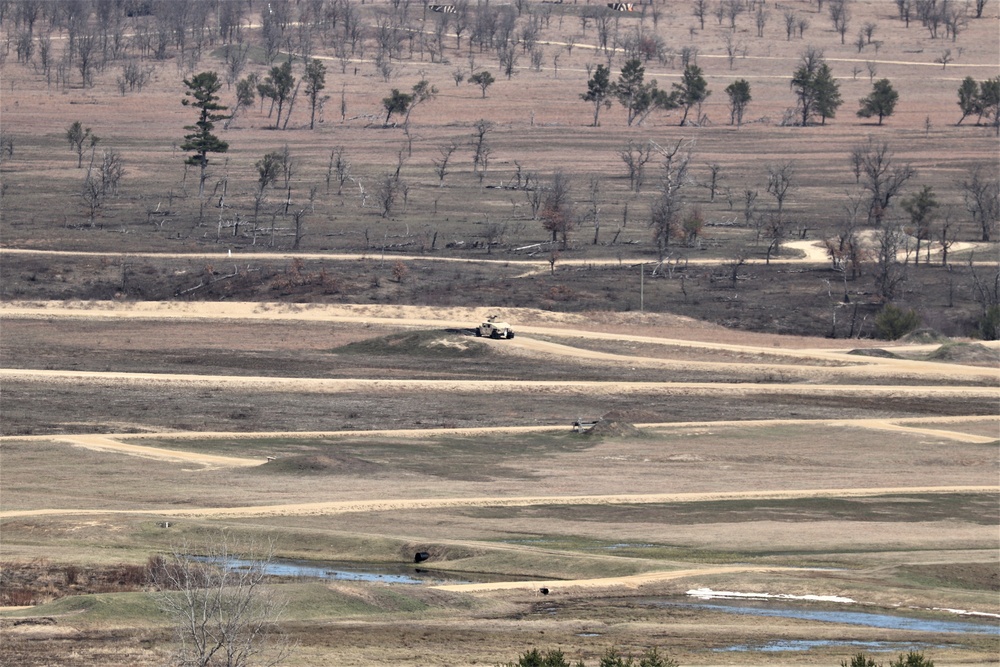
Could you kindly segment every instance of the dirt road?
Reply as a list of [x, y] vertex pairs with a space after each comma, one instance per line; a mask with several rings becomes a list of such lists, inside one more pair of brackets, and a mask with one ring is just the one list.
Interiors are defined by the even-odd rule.
[[540, 581], [536, 580], [462, 584], [437, 585], [435, 589], [468, 593], [505, 590], [537, 590], [541, 588], [549, 589], [547, 594], [556, 594], [560, 591], [570, 588], [601, 588], [622, 586], [632, 588], [651, 583], [696, 577], [752, 572], [803, 571], [799, 568], [748, 566], [717, 566], [688, 569], [653, 572], [627, 576], [585, 579]]
[[[397, 429], [336, 431], [202, 432], [152, 432], [105, 435], [85, 435], [1, 436], [0, 442], [60, 442], [98, 451], [112, 452], [158, 460], [201, 465], [207, 468], [230, 467], [247, 467], [265, 464], [267, 459], [230, 457], [132, 444], [128, 440], [166, 439], [176, 441], [242, 440], [275, 438], [307, 440], [316, 439], [382, 437], [424, 439], [430, 436], [466, 436], [496, 434], [518, 434], [567, 431], [567, 426], [520, 426], [460, 428]], [[987, 444], [1000, 440], [1000, 417], [964, 416], [960, 417], [910, 418], [903, 420], [873, 419], [812, 420], [797, 419], [742, 421], [645, 423], [635, 425], [651, 433], [702, 428], [736, 426], [741, 428], [768, 427], [784, 425], [812, 425], [827, 428], [853, 428], [902, 432], [960, 442]], [[955, 424], [997, 422], [998, 437], [977, 435], [954, 430], [916, 426], [912, 424]]]
[[[735, 372], [750, 376], [763, 376], [790, 372], [789, 366], [775, 363], [743, 363], [662, 359], [600, 352], [534, 339], [529, 335], [570, 337], [582, 339], [640, 343], [775, 357], [792, 361], [833, 362], [837, 364], [809, 370], [797, 369], [794, 380], [801, 381], [803, 373], [814, 373], [817, 379], [877, 379], [890, 385], [891, 378], [925, 378], [930, 382], [948, 384], [957, 379], [996, 386], [1000, 383], [1000, 371], [981, 367], [892, 358], [866, 357], [819, 349], [794, 349], [706, 342], [580, 329], [580, 322], [571, 316], [555, 324], [518, 324], [517, 329], [523, 336], [502, 345], [534, 352], [628, 364], [692, 370]], [[245, 319], [340, 322], [434, 329], [461, 328], [486, 316], [487, 309], [438, 309], [415, 307], [329, 307], [289, 308], [257, 303], [155, 303], [143, 302], [126, 304], [78, 302], [14, 302], [0, 304], [0, 318], [69, 317], [73, 318], [208, 319]], [[105, 379], [135, 382], [142, 381], [230, 383], [235, 381], [245, 386], [262, 386], [263, 379], [251, 377], [216, 379], [199, 376], [171, 376], [150, 374], [104, 375]], [[63, 371], [32, 372], [9, 370], [1, 371], [11, 377], [61, 378], [82, 381], [93, 380], [101, 374], [60, 375]], [[305, 391], [332, 391], [332, 380], [320, 385], [301, 380], [295, 385]], [[458, 386], [434, 385], [436, 391], [459, 391]], [[267, 386], [278, 389], [282, 386], [278, 379], [271, 379]], [[520, 313], [530, 322], [533, 313]], [[339, 386], [349, 388], [347, 380], [341, 380]], [[633, 388], [649, 389], [633, 383]], [[387, 388], [406, 385], [383, 385]]]
[[[260, 252], [233, 254], [228, 250], [215, 252], [172, 253], [168, 252], [138, 252], [128, 253], [129, 257], [155, 259], [194, 259], [217, 260], [221, 258], [237, 262], [250, 261], [287, 261], [295, 259], [314, 261], [355, 261], [371, 258], [373, 253]], [[548, 260], [516, 259], [496, 259], [415, 255], [393, 255], [393, 260], [468, 264], [473, 263], [503, 266], [523, 267], [530, 274], [551, 271]], [[772, 257], [768, 263], [785, 265], [827, 263], [829, 258], [821, 241], [809, 240], [797, 240], [784, 243], [782, 248], [802, 253], [802, 255]], [[55, 257], [119, 257], [122, 253], [81, 251], [47, 250], [0, 247], [0, 254], [39, 255]], [[616, 258], [610, 259], [559, 259], [558, 266], [618, 266], [621, 262]], [[990, 243], [961, 242], [953, 244], [950, 248], [951, 253], [980, 248], [993, 250]], [[685, 263], [695, 265], [718, 265], [724, 262], [724, 258], [688, 258]], [[764, 259], [748, 258], [746, 264], [765, 263]], [[932, 253], [940, 253], [940, 247], [932, 241]]]
[[[300, 378], [14, 369], [0, 369], [0, 378], [57, 384], [168, 385], [200, 389], [234, 387], [335, 394], [360, 391], [381, 393], [510, 392], [576, 395], [673, 394], [737, 397], [755, 394], [778, 395], [909, 397], [961, 396], [1000, 400], [997, 370], [894, 359], [862, 358], [825, 350], [773, 348], [668, 339], [622, 333], [596, 332], [580, 328], [572, 316], [566, 316], [557, 326], [540, 324], [518, 327], [525, 333], [698, 347], [742, 353], [780, 355], [797, 360], [850, 362], [853, 366], [797, 366], [798, 372], [854, 374], [877, 378], [887, 384], [771, 384], [741, 383], [589, 381], [399, 380]], [[367, 500], [241, 507], [192, 508], [150, 508], [131, 510], [48, 509], [0, 512], [0, 518], [51, 515], [135, 514], [200, 517], [241, 517], [327, 514], [455, 507], [492, 507], [549, 504], [595, 504], [654, 503], [759, 498], [855, 497], [903, 493], [998, 492], [998, 487], [962, 487], [948, 486], [672, 494], [569, 496], [552, 495], [504, 498], [451, 498]], [[480, 313], [466, 309], [350, 307], [284, 307], [255, 303], [144, 303], [126, 304], [56, 303], [7, 303], [0, 305], [0, 317], [144, 318], [157, 319], [274, 319], [384, 323], [405, 327], [464, 327]], [[121, 442], [153, 435], [143, 434], [62, 436], [46, 438], [85, 447], [213, 467], [261, 465], [262, 460], [184, 452]], [[693, 362], [602, 353], [521, 336], [509, 342], [529, 351], [635, 364], [666, 366], [676, 363], [690, 367]], [[915, 424], [915, 420], [864, 419], [823, 421], [835, 426], [904, 431], [967, 442], [993, 442], [993, 438]], [[280, 436], [315, 437], [315, 433], [248, 434], [170, 433], [157, 435], [173, 438], [250, 437]], [[894, 385], [892, 379], [907, 374], [921, 375], [940, 384]], [[947, 385], [956, 377], [988, 382], [986, 387]], [[694, 362], [733, 369], [766, 365], [725, 362]], [[436, 433], [470, 434], [478, 429], [419, 430], [422, 436]], [[652, 428], [675, 428], [682, 425], [643, 425]], [[546, 314], [533, 313], [534, 319], [543, 323]], [[508, 430], [542, 430], [534, 427]], [[353, 430], [351, 437], [363, 435]]]
[[0, 519], [39, 516], [146, 515], [173, 517], [230, 518], [285, 516], [329, 515], [408, 510], [479, 507], [525, 507], [537, 505], [608, 505], [677, 503], [757, 499], [852, 498], [908, 494], [1000, 493], [1000, 486], [930, 486], [926, 487], [888, 487], [728, 492], [559, 496], [452, 498], [436, 498], [342, 501], [234, 507], [136, 509], [132, 510], [50, 509], [0, 511]]

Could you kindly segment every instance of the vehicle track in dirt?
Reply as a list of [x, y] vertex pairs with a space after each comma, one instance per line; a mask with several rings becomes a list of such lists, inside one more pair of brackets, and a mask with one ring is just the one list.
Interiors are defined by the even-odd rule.
[[[567, 426], [496, 426], [492, 427], [318, 431], [216, 432], [155, 432], [79, 435], [1, 436], [0, 442], [41, 442], [64, 443], [97, 451], [111, 452], [171, 462], [200, 464], [207, 468], [256, 466], [266, 464], [267, 458], [230, 457], [130, 443], [129, 440], [169, 440], [176, 441], [245, 440], [278, 438], [303, 440], [343, 438], [375, 438], [424, 439], [435, 436], [467, 437], [480, 435], [548, 433], [566, 432]], [[646, 423], [635, 424], [638, 428], [651, 432], [685, 431], [694, 428], [730, 427], [757, 428], [791, 425], [831, 428], [852, 428], [904, 432], [966, 443], [987, 444], [1000, 440], [1000, 417], [970, 415], [955, 417], [820, 420], [804, 419]], [[998, 437], [983, 436], [952, 430], [911, 425], [957, 424], [996, 421], [998, 426]]]
[[942, 397], [963, 397], [1000, 400], [1000, 387], [920, 385], [788, 384], [767, 384], [744, 382], [661, 382], [530, 380], [438, 380], [334, 379], [247, 376], [212, 376], [208, 375], [77, 371], [37, 369], [0, 369], [0, 379], [41, 382], [56, 384], [74, 383], [98, 386], [112, 384], [118, 387], [137, 386], [162, 386], [223, 389], [230, 388], [318, 394], [340, 394], [360, 392], [389, 393], [451, 392], [456, 393], [497, 393], [517, 391], [527, 394], [600, 396], [640, 394], [650, 396], [688, 395], [737, 397], [754, 395], [795, 396]]
[[159, 508], [116, 510], [88, 509], [44, 509], [0, 511], [0, 519], [46, 516], [132, 515], [198, 518], [235, 518], [289, 516], [324, 516], [351, 513], [478, 507], [527, 507], [539, 505], [605, 505], [683, 503], [716, 501], [821, 498], [855, 498], [907, 494], [943, 494], [1000, 493], [1000, 486], [964, 486], [877, 487], [725, 492], [549, 496], [439, 498], [362, 500], [228, 507], [196, 508]]
[[[289, 261], [295, 259], [310, 261], [356, 261], [373, 258], [372, 253], [261, 252], [232, 254], [228, 252], [128, 252], [128, 257], [148, 259], [200, 259], [217, 261], [221, 258], [238, 263], [246, 261]], [[547, 259], [496, 259], [416, 255], [393, 255], [393, 260], [523, 267], [530, 270], [525, 275], [551, 271], [551, 266]], [[784, 243], [783, 248], [800, 252], [802, 256], [779, 256], [768, 259], [750, 258], [745, 260], [745, 264], [777, 264], [784, 265], [807, 264], [823, 264], [830, 261], [822, 242], [811, 240], [798, 240]], [[1, 247], [0, 254], [64, 257], [120, 257], [121, 253], [93, 251], [52, 250]], [[559, 266], [618, 266], [622, 262], [616, 258], [567, 258], [558, 260]], [[993, 248], [989, 243], [962, 242], [951, 245], [949, 249], [952, 253], [983, 248]], [[692, 265], [719, 265], [725, 262], [725, 258], [687, 258], [684, 263]], [[932, 252], [941, 251], [932, 245]], [[652, 260], [643, 264], [657, 264]]]
[[[677, 393], [735, 397], [752, 394], [907, 396], [974, 396], [1000, 400], [1000, 390], [997, 386], [968, 387], [943, 384], [916, 386], [868, 385], [632, 382], [397, 380], [298, 378], [45, 370], [0, 369], [0, 378], [60, 383], [168, 384], [178, 386], [251, 387], [282, 391], [335, 393], [356, 391], [401, 392], [493, 391], [550, 392], [568, 394]], [[133, 510], [51, 509], [0, 512], [0, 518], [36, 516], [119, 514], [221, 518], [329, 514], [462, 507], [689, 502], [716, 500], [871, 496], [904, 493], [997, 493], [1000, 487], [950, 486], [667, 494], [367, 500], [238, 507], [137, 509]], [[468, 320], [454, 321], [453, 315], [467, 316], [469, 311], [422, 309], [392, 309], [391, 313], [419, 314], [423, 317], [388, 317], [378, 308], [355, 309], [333, 308], [282, 310], [267, 308], [265, 304], [5, 304], [0, 307], [0, 317], [18, 317], [248, 319], [258, 318], [391, 323], [400, 327], [427, 326], [438, 328], [468, 325]], [[991, 369], [935, 365], [924, 362], [848, 357], [841, 352], [803, 349], [783, 349], [675, 340], [578, 330], [569, 323], [567, 327], [526, 327], [529, 332], [643, 342], [689, 345], [719, 350], [786, 355], [797, 359], [850, 361], [858, 367], [796, 367], [818, 373], [837, 368], [859, 368], [888, 381], [902, 372], [925, 373], [941, 381], [942, 368], [945, 373], [996, 380], [997, 372]], [[121, 435], [56, 436], [44, 438], [80, 446], [209, 466], [259, 466], [261, 459], [216, 456], [119, 442], [127, 439], [157, 437], [149, 433]], [[827, 423], [871, 429], [899, 430], [968, 442], [992, 442], [992, 438], [918, 426], [913, 418], [894, 420], [870, 419], [821, 421]], [[662, 364], [664, 360], [603, 353], [518, 337], [519, 345], [539, 351], [595, 359], [614, 359], [635, 364]], [[210, 433], [160, 434], [166, 437], [210, 438]], [[480, 429], [434, 429], [441, 434], [470, 434]], [[263, 437], [259, 434], [230, 434], [224, 437]], [[719, 365], [738, 368], [746, 365], [728, 361]], [[315, 434], [297, 433], [282, 437], [308, 437]], [[366, 432], [350, 432], [351, 437], [363, 437]], [[432, 435], [431, 429], [418, 431], [420, 435]], [[523, 431], [543, 430], [530, 426]], [[703, 422], [718, 425], [732, 422]]]
[[[0, 318], [154, 319], [202, 321], [206, 320], [293, 321], [391, 325], [406, 328], [419, 327], [443, 329], [463, 329], [497, 311], [493, 308], [439, 308], [415, 306], [305, 306], [251, 302], [136, 302], [124, 303], [108, 302], [56, 301], [34, 302], [0, 302]], [[522, 309], [499, 309], [509, 314], [517, 333], [597, 340], [620, 341], [782, 357], [794, 360], [832, 361], [855, 365], [900, 367], [939, 373], [943, 364], [910, 360], [850, 355], [839, 349], [783, 347], [739, 344], [580, 329], [586, 318], [577, 316]], [[603, 353], [567, 346], [561, 352], [585, 358], [596, 358]], [[975, 374], [987, 372], [982, 368], [957, 366], [959, 374], [967, 367]], [[886, 343], [883, 348], [905, 350], [909, 347]], [[639, 360], [643, 358], [621, 355], [625, 360]], [[989, 341], [990, 346], [1000, 348], [1000, 341]], [[501, 343], [508, 346], [519, 339]]]

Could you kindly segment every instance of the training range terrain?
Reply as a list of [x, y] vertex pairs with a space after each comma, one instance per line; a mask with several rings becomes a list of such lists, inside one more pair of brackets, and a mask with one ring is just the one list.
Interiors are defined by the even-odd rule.
[[[476, 2], [464, 20], [411, 2], [0, 2], [6, 45], [0, 113], [0, 385], [0, 664], [144, 667], [170, 662], [175, 636], [143, 578], [149, 558], [175, 551], [197, 556], [224, 540], [273, 546], [277, 557], [327, 570], [361, 571], [362, 580], [275, 578], [272, 588], [288, 603], [279, 625], [296, 643], [288, 666], [497, 665], [531, 648], [557, 649], [592, 666], [609, 647], [635, 654], [653, 645], [685, 665], [835, 665], [860, 650], [888, 657], [913, 649], [944, 665], [996, 665], [1000, 611], [1000, 373], [996, 344], [969, 340], [996, 302], [997, 234], [970, 210], [968, 181], [995, 186], [997, 141], [989, 112], [959, 120], [958, 90], [968, 76], [980, 85], [998, 73], [997, 2], [975, 19], [953, 0], [954, 29], [902, 19], [889, 0], [851, 0], [847, 39], [830, 25], [832, 0], [659, 2], [612, 14], [599, 2]], [[210, 156], [204, 192], [181, 144], [197, 116], [184, 100], [184, 80], [204, 70], [263, 80], [284, 64], [288, 49], [313, 53], [328, 76], [314, 128], [303, 88], [279, 129], [274, 107], [260, 98], [214, 128], [230, 149]], [[601, 63], [616, 81], [628, 58], [641, 52], [647, 81], [672, 92], [693, 63], [712, 93], [692, 108], [657, 111], [631, 125], [620, 102], [598, 108], [581, 98]], [[793, 74], [810, 52], [829, 64], [844, 102], [835, 116], [797, 126]], [[868, 147], [911, 176], [876, 223], [855, 157]], [[891, 345], [868, 339], [888, 299], [935, 330]], [[89, 46], [124, 52], [85, 74], [68, 17], [79, 7], [91, 12]], [[654, 239], [654, 219], [670, 181], [673, 150], [685, 167], [672, 229]], [[858, 102], [884, 77], [900, 95], [883, 123], [857, 117]], [[502, 52], [482, 42], [488, 18], [509, 18], [510, 77], [498, 67]], [[753, 94], [742, 127], [730, 124], [726, 87], [746, 80]], [[390, 119], [384, 102], [426, 81], [435, 96]], [[513, 340], [480, 340], [471, 328], [493, 314], [514, 325]], [[904, 206], [927, 188], [939, 206], [919, 225]], [[97, 13], [135, 5], [155, 12], [102, 25]], [[568, 207], [543, 210], [559, 175], [568, 187]], [[219, 35], [223, 9], [246, 8], [228, 37]], [[701, 16], [693, 8], [741, 8], [754, 3], [763, 10]], [[128, 70], [149, 77], [136, 91], [117, 82]], [[233, 111], [238, 85], [223, 85], [219, 99]], [[484, 71], [497, 75], [488, 91], [468, 82]], [[67, 144], [74, 123], [94, 141]], [[625, 162], [646, 158], [644, 182]], [[391, 573], [422, 583], [386, 583]]]
[[[4, 560], [90, 566], [135, 562], [182, 544], [195, 551], [222, 528], [234, 536], [273, 541], [280, 557], [406, 568], [417, 551], [431, 556], [420, 568], [448, 577], [425, 585], [335, 581], [277, 585], [290, 601], [284, 623], [299, 645], [289, 664], [459, 664], [491, 664], [535, 645], [591, 660], [612, 645], [631, 650], [657, 645], [688, 664], [837, 662], [860, 646], [883, 650], [919, 647], [941, 664], [985, 664], [998, 648], [996, 634], [936, 629], [882, 629], [837, 622], [740, 615], [684, 595], [698, 589], [791, 597], [774, 605], [801, 613], [873, 612], [936, 621], [962, 621], [952, 610], [981, 613], [978, 623], [997, 623], [997, 367], [930, 361], [939, 345], [896, 346], [896, 358], [852, 354], [835, 341], [740, 334], [666, 315], [624, 314], [596, 319], [541, 311], [500, 311], [519, 331], [515, 340], [477, 340], [470, 328], [486, 311], [398, 307], [310, 307], [251, 304], [113, 304], [5, 303], [3, 481]], [[156, 664], [169, 650], [169, 631], [144, 592], [71, 596], [36, 608], [6, 612], [4, 652], [25, 664], [44, 664], [72, 648], [84, 664]], [[591, 434], [573, 433], [570, 423], [602, 418]]]

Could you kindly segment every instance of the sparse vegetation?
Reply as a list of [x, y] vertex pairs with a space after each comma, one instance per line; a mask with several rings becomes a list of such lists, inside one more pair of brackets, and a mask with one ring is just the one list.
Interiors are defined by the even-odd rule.
[[[839, 663], [851, 649], [836, 643], [793, 653], [761, 653], [760, 646], [791, 635], [781, 619], [721, 614], [682, 597], [690, 588], [850, 597], [881, 613], [977, 625], [942, 608], [996, 615], [996, 346], [966, 339], [1000, 337], [996, 232], [998, 220], [996, 3], [851, 0], [687, 0], [681, 3], [300, 1], [20, 0], [0, 3], [4, 49], [0, 145], [0, 366], [3, 370], [1, 603], [37, 607], [0, 610], [0, 664], [141, 667], [178, 662], [172, 622], [155, 602], [180, 592], [151, 590], [143, 562], [177, 544], [264, 536], [284, 558], [415, 568], [489, 586], [489, 576], [519, 581], [502, 590], [277, 577], [259, 581], [288, 601], [282, 616], [259, 627], [286, 633], [302, 646], [288, 665], [489, 664], [514, 657], [557, 664]], [[888, 643], [864, 664], [988, 663], [998, 654], [995, 634], [925, 631], [919, 645]], [[799, 619], [793, 634], [843, 642], [886, 633]], [[478, 340], [469, 328], [490, 314], [513, 323], [515, 340]], [[216, 570], [177, 554], [152, 563], [197, 582]], [[201, 76], [209, 116], [177, 103]], [[887, 344], [865, 339], [908, 329], [915, 319], [928, 328]], [[940, 644], [946, 654], [911, 658], [905, 651]], [[876, 490], [897, 478], [910, 490], [886, 496]]]

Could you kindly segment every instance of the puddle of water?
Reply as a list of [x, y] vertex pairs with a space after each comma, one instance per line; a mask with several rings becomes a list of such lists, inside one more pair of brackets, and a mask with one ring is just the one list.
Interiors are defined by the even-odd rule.
[[[404, 566], [374, 565], [367, 563], [298, 561], [275, 559], [266, 565], [264, 573], [270, 576], [291, 577], [347, 581], [362, 581], [414, 585], [418, 584], [457, 583], [477, 583], [491, 580], [490, 575], [461, 575]], [[237, 559], [229, 559], [231, 569], [245, 569], [254, 564], [250, 561]], [[191, 558], [203, 562], [212, 562], [212, 558], [193, 556]]]
[[770, 606], [765, 603], [747, 604], [749, 603], [736, 604], [673, 602], [660, 600], [653, 602], [659, 606], [669, 606], [708, 609], [727, 613], [759, 616], [788, 618], [854, 625], [884, 629], [892, 629], [944, 633], [971, 633], [1000, 635], [1000, 624], [991, 624], [956, 621], [945, 621], [886, 614], [852, 611], [834, 611]]
[[842, 646], [862, 649], [872, 652], [895, 652], [920, 651], [935, 648], [944, 648], [944, 645], [921, 643], [867, 641], [809, 640], [777, 640], [758, 645], [735, 645], [723, 648], [712, 649], [716, 652], [781, 652], [808, 651], [815, 648], [838, 647]]

